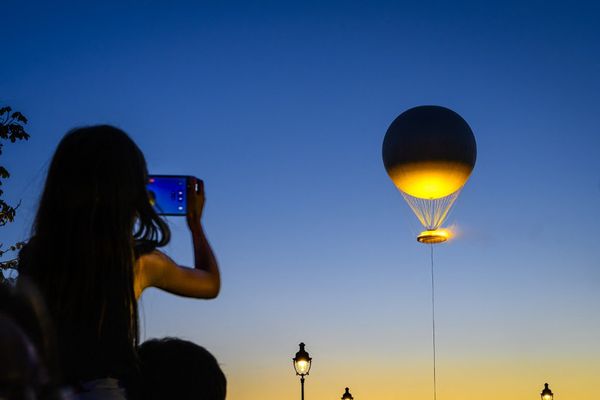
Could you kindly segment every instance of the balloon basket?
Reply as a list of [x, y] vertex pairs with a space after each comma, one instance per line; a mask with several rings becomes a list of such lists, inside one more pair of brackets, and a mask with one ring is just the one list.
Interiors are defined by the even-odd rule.
[[449, 238], [449, 232], [443, 229], [437, 229], [435, 230], [427, 230], [420, 233], [417, 238], [417, 241], [424, 244], [434, 244], [446, 242]]

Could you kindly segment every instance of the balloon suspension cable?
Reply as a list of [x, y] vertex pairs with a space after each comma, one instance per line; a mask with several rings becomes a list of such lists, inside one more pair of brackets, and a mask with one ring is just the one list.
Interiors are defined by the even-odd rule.
[[433, 399], [436, 400], [437, 395], [436, 380], [436, 340], [435, 317], [435, 302], [434, 279], [434, 263], [433, 244], [430, 245], [431, 263], [431, 292], [432, 314], [432, 336], [433, 358]]
[[448, 215], [453, 205], [457, 199], [462, 189], [462, 188], [444, 197], [435, 199], [427, 199], [415, 197], [401, 191], [402, 195], [408, 204], [423, 226], [428, 230], [435, 230], [440, 227]]

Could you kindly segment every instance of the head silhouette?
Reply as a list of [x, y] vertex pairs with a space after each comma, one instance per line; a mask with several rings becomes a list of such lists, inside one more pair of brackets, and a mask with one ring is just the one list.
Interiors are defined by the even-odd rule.
[[226, 379], [214, 356], [204, 348], [189, 341], [173, 338], [166, 338], [161, 340], [155, 339], [144, 342], [140, 347], [139, 352], [142, 375], [142, 398], [149, 400], [154, 400], [171, 398], [185, 400], [224, 400], [226, 396]]

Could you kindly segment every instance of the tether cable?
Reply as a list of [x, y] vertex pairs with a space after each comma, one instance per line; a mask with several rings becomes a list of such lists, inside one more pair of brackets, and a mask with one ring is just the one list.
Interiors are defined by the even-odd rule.
[[433, 358], [433, 399], [436, 400], [437, 395], [436, 384], [436, 340], [435, 317], [435, 302], [434, 279], [434, 259], [433, 244], [430, 245], [431, 253], [431, 293], [432, 315], [432, 336]]

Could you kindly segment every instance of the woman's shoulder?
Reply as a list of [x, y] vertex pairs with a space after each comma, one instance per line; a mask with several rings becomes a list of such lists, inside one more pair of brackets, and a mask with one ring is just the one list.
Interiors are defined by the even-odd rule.
[[167, 268], [176, 266], [176, 264], [170, 257], [158, 250], [152, 250], [154, 251], [142, 255], [138, 257], [134, 265], [134, 286], [136, 298], [139, 298], [143, 290], [149, 287], [158, 286], [163, 279]]

